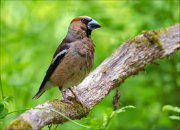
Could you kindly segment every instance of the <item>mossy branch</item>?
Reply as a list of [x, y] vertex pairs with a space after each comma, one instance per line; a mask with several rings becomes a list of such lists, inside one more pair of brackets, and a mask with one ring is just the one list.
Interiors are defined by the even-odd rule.
[[71, 119], [80, 119], [83, 117], [87, 116], [88, 112], [110, 92], [114, 88], [118, 87], [126, 79], [132, 75], [136, 74], [140, 71], [143, 70], [146, 65], [151, 63], [155, 60], [165, 57], [171, 54], [180, 49], [180, 23], [171, 27], [154, 31], [147, 31], [131, 40], [123, 44], [108, 58], [98, 67], [80, 84], [76, 87], [74, 91], [76, 92], [78, 96], [81, 100], [83, 106], [74, 100], [73, 95], [67, 90], [64, 96], [69, 99], [73, 103], [69, 104], [61, 100], [53, 99], [55, 100], [48, 101], [42, 104], [37, 106], [37, 108], [46, 108], [41, 110], [37, 109], [28, 110], [22, 114], [10, 124], [5, 128], [8, 130], [13, 130], [26, 129], [24, 130], [32, 129], [36, 130], [40, 129], [45, 126], [52, 123], [55, 124], [59, 124], [68, 121], [67, 119], [60, 115], [54, 112], [46, 109], [50, 108], [57, 111], [62, 113], [67, 116]]

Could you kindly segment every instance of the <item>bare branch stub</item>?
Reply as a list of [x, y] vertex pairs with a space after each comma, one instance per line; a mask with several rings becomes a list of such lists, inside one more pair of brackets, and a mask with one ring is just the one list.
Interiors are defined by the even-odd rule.
[[113, 98], [113, 103], [114, 111], [118, 109], [119, 109], [120, 105], [120, 97], [121, 95], [119, 90], [117, 89], [116, 88], [116, 92]]
[[[166, 29], [162, 29], [155, 31], [147, 31], [131, 40], [130, 40], [123, 44], [108, 58], [92, 72], [89, 76], [84, 79], [82, 83], [77, 86], [74, 90], [78, 96], [81, 100], [83, 107], [74, 100], [72, 95], [67, 90], [65, 97], [69, 98], [74, 105], [69, 104], [59, 100], [53, 100], [49, 101], [37, 106], [37, 107], [44, 108], [54, 109], [62, 113], [72, 119], [79, 119], [87, 115], [90, 110], [99, 102], [114, 88], [118, 87], [126, 79], [132, 75], [136, 74], [140, 71], [143, 70], [146, 65], [151, 63], [155, 60], [169, 55], [180, 49], [180, 25], [178, 24], [173, 26]], [[62, 123], [68, 120], [61, 116], [56, 113], [49, 110], [43, 110], [33, 109], [28, 111], [27, 111], [22, 114], [9, 125], [6, 129], [8, 130], [25, 129], [25, 125], [29, 129], [33, 129], [35, 130], [40, 129], [46, 125], [53, 123], [54, 124]], [[18, 124], [25, 124], [23, 126]], [[20, 126], [17, 128], [18, 125]]]

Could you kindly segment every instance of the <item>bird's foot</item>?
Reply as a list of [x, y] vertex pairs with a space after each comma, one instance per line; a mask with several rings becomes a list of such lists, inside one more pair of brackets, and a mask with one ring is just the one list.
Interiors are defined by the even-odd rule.
[[68, 98], [63, 98], [63, 100], [66, 104], [67, 103], [71, 105], [74, 105], [72, 101], [67, 99]]
[[72, 101], [65, 96], [65, 91], [62, 91], [62, 97], [63, 97], [62, 101], [69, 104], [74, 105]]
[[83, 104], [80, 100], [77, 95], [72, 89], [73, 88], [69, 88], [69, 89], [74, 96], [76, 101], [83, 107]]
[[69, 104], [74, 105], [76, 104], [72, 103], [75, 101], [76, 102], [82, 106], [83, 108], [83, 104], [80, 100], [75, 92], [70, 88], [69, 89], [73, 95], [74, 97], [75, 98], [71, 97], [66, 97], [65, 95], [65, 91], [62, 91], [62, 93], [63, 101]]

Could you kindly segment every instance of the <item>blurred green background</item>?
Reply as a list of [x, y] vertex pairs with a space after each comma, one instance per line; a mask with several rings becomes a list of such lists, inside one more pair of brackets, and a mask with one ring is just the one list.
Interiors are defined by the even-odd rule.
[[[112, 54], [121, 44], [139, 34], [144, 30], [157, 29], [170, 26], [180, 22], [179, 0], [149, 0], [139, 1], [131, 0], [111, 1], [109, 0], [99, 1], [30, 1], [1, 0], [1, 39], [0, 58], [1, 64], [0, 68], [1, 78], [4, 95], [7, 99], [9, 103], [5, 105], [9, 112], [33, 107], [48, 100], [61, 97], [57, 88], [52, 89], [43, 94], [41, 98], [37, 100], [32, 100], [32, 98], [37, 91], [51, 60], [53, 54], [56, 48], [65, 36], [70, 22], [74, 17], [82, 15], [87, 15], [92, 17], [102, 25], [102, 28], [94, 31], [92, 37], [96, 46], [94, 69], [106, 58]], [[128, 105], [132, 105], [137, 108], [128, 110], [124, 113], [120, 113], [111, 120], [107, 129], [112, 130], [124, 129], [129, 130], [133, 129], [144, 130], [148, 129], [157, 130], [180, 130], [180, 121], [169, 119], [169, 113], [162, 111], [162, 107], [167, 104], [175, 106], [180, 106], [180, 53], [176, 53], [162, 60], [155, 61], [161, 65], [148, 65], [145, 72], [141, 72], [137, 75], [128, 78], [119, 88], [121, 95], [120, 103], [121, 107]], [[110, 115], [113, 109], [112, 100], [115, 91], [113, 90], [103, 101], [95, 106], [86, 118], [77, 121], [77, 122], [91, 127], [90, 129], [106, 129], [102, 127], [106, 117]], [[20, 113], [14, 113], [0, 119], [0, 129], [2, 129], [11, 121], [17, 117]], [[71, 121], [57, 127], [62, 130], [71, 129], [85, 130], [85, 128], [75, 125]]]

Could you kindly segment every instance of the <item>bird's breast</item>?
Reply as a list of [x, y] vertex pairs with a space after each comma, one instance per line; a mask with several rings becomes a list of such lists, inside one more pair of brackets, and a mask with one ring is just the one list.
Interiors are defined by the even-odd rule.
[[68, 49], [68, 53], [65, 56], [55, 70], [50, 79], [50, 81], [56, 85], [61, 87], [64, 89], [69, 87], [78, 85], [87, 75], [90, 71], [91, 67], [92, 68], [94, 60], [94, 46], [92, 45], [88, 45], [91, 43], [87, 43], [81, 42], [82, 43], [77, 43], [72, 46]]

